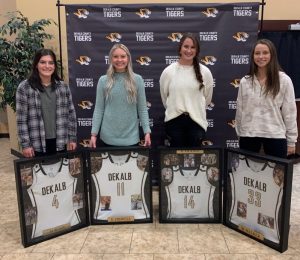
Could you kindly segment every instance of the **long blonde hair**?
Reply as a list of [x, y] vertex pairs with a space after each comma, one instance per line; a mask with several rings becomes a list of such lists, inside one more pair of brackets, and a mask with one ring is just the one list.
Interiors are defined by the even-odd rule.
[[113, 86], [115, 80], [114, 75], [116, 73], [112, 63], [113, 52], [117, 49], [121, 49], [126, 52], [126, 54], [128, 58], [128, 64], [125, 73], [126, 73], [125, 82], [125, 88], [127, 92], [128, 93], [127, 98], [128, 103], [136, 103], [137, 101], [137, 89], [136, 84], [134, 78], [134, 73], [132, 67], [132, 62], [131, 55], [127, 47], [123, 44], [114, 44], [111, 49], [109, 53], [109, 66], [106, 74], [107, 76], [107, 82], [105, 94], [106, 99], [110, 98], [110, 93]]

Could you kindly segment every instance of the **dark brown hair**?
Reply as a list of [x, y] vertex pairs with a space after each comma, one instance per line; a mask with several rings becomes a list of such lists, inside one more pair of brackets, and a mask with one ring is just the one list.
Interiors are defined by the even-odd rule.
[[35, 54], [34, 59], [33, 57], [32, 69], [30, 74], [28, 80], [29, 83], [32, 88], [40, 90], [42, 92], [44, 91], [39, 74], [39, 72], [37, 68], [37, 66], [41, 58], [44, 56], [50, 55], [52, 58], [55, 65], [55, 69], [53, 74], [51, 75], [51, 79], [52, 87], [56, 86], [55, 85], [55, 81], [57, 81], [61, 80], [58, 74], [58, 66], [56, 56], [54, 52], [50, 49], [39, 49]]
[[196, 54], [194, 58], [193, 59], [193, 65], [197, 80], [199, 81], [200, 85], [199, 84], [199, 89], [202, 89], [204, 86], [203, 82], [203, 78], [200, 69], [199, 61], [200, 45], [198, 39], [191, 33], [185, 33], [180, 40], [180, 41], [178, 48], [178, 52], [180, 57], [180, 52], [184, 41], [188, 38], [189, 38], [192, 40], [196, 50]]
[[251, 55], [250, 72], [247, 74], [252, 77], [252, 81], [254, 79], [254, 75], [257, 75], [258, 70], [258, 66], [255, 64], [254, 59], [254, 55], [255, 49], [258, 44], [262, 44], [267, 46], [270, 52], [270, 61], [267, 65], [267, 75], [265, 88], [264, 93], [266, 95], [271, 94], [274, 99], [279, 92], [280, 88], [279, 71], [282, 71], [281, 67], [278, 61], [276, 49], [274, 45], [270, 40], [266, 39], [259, 39], [255, 44], [252, 50]]

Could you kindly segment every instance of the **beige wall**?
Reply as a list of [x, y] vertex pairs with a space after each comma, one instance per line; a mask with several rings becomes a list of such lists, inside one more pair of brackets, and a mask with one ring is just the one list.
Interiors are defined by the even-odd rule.
[[[12, 0], [0, 0], [0, 25], [4, 24], [6, 22], [6, 18], [4, 14], [7, 12], [16, 10], [16, 2]], [[6, 134], [9, 132], [8, 127], [8, 121], [6, 111], [3, 111], [0, 107], [0, 134]]]
[[16, 8], [16, 1], [14, 0], [0, 0], [0, 24], [2, 24], [5, 20], [5, 18], [3, 18], [2, 14], [7, 12], [10, 11], [14, 11]]
[[[51, 18], [57, 22], [57, 13], [56, 0], [0, 0], [0, 14], [2, 14], [15, 9], [19, 10], [32, 21], [43, 18]], [[264, 20], [295, 20], [300, 21], [300, 0], [265, 0], [266, 4], [264, 9]], [[184, 1], [180, 0], [130, 0], [119, 0], [117, 1], [110, 1], [111, 4], [123, 4], [127, 3], [130, 4], [137, 3], [135, 4], [144, 3], [217, 3], [224, 2], [222, 3], [245, 2], [261, 2], [257, 0], [249, 0], [245, 1], [239, 0], [219, 0], [215, 1], [207, 0], [188, 0]], [[64, 16], [64, 7], [61, 8], [62, 28], [62, 40], [63, 62], [65, 69], [67, 68], [67, 57], [66, 32]], [[58, 55], [59, 52], [58, 27], [53, 25], [48, 28], [47, 31], [55, 36], [56, 38], [46, 43], [47, 47], [51, 47]], [[106, 4], [108, 0], [62, 0], [60, 4], [82, 4], [86, 3], [93, 4]], [[0, 112], [0, 122], [2, 122], [3, 113]], [[0, 15], [0, 25], [4, 22]], [[67, 73], [64, 71], [65, 77], [67, 80]], [[1, 132], [1, 124], [0, 126], [0, 134]]]

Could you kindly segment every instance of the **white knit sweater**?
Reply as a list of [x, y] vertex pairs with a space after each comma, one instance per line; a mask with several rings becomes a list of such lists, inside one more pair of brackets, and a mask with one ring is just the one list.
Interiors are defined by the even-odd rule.
[[160, 77], [160, 91], [163, 104], [165, 108], [165, 122], [175, 118], [185, 112], [189, 113], [190, 118], [199, 125], [206, 131], [208, 124], [206, 118], [206, 106], [211, 102], [213, 91], [213, 78], [209, 69], [200, 63], [200, 68], [203, 78], [204, 88], [199, 91], [199, 82], [197, 81], [193, 66], [191, 65], [182, 65], [176, 62], [165, 68]]

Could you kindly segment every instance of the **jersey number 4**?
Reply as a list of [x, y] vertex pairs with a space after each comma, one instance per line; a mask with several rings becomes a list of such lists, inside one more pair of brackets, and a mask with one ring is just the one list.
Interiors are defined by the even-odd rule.
[[59, 206], [59, 202], [57, 198], [57, 195], [54, 195], [52, 202], [52, 206], [56, 208], [56, 210]]

